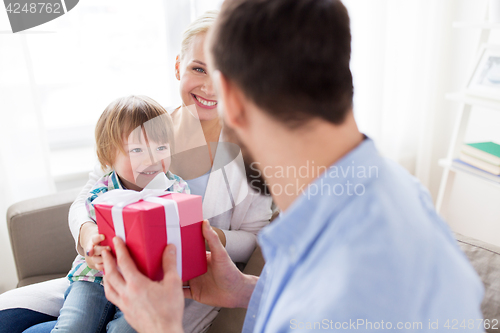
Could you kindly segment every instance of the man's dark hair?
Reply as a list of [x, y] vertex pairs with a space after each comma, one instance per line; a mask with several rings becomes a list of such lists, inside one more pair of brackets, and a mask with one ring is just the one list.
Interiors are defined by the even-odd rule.
[[351, 47], [351, 39], [348, 12], [340, 0], [226, 0], [215, 24], [210, 47], [215, 68], [221, 71], [225, 77], [240, 87], [248, 98], [275, 118], [294, 128], [314, 118], [321, 118], [335, 124], [341, 124], [352, 106], [353, 89], [352, 78], [349, 66]]

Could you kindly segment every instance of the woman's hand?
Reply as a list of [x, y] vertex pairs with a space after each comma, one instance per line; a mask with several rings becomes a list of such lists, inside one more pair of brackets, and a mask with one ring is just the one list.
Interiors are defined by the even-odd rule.
[[80, 230], [80, 244], [85, 252], [85, 259], [87, 264], [90, 268], [99, 270], [103, 270], [103, 260], [101, 254], [104, 249], [110, 250], [109, 246], [104, 247], [99, 245], [102, 240], [106, 239], [104, 235], [98, 233], [98, 228], [96, 224], [92, 222], [88, 222], [83, 224]]

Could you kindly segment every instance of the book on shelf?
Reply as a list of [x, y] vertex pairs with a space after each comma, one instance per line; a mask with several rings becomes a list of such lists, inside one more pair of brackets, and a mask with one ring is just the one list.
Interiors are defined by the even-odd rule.
[[481, 142], [477, 143], [471, 143], [463, 145], [461, 151], [466, 154], [473, 157], [485, 162], [496, 166], [500, 166], [500, 145], [496, 143], [492, 142]]
[[479, 176], [484, 179], [492, 181], [496, 183], [500, 183], [500, 176], [496, 175], [494, 175], [481, 169], [475, 167], [465, 162], [464, 162], [457, 158], [453, 160], [453, 167], [462, 171]]
[[462, 151], [463, 152], [460, 152], [459, 158], [461, 161], [471, 165], [475, 167], [490, 173], [494, 175], [500, 175], [500, 166], [494, 165], [477, 158], [473, 156], [471, 156], [467, 154]]

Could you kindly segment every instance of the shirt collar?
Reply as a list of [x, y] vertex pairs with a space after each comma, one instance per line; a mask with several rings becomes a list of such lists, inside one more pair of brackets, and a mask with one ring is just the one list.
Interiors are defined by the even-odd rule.
[[108, 189], [110, 190], [117, 189], [124, 189], [124, 187], [115, 171], [113, 170], [110, 175], [111, 181], [108, 185]]
[[[326, 170], [323, 174], [310, 184], [288, 209], [284, 212], [271, 224], [262, 230], [259, 236], [259, 242], [262, 246], [264, 256], [267, 262], [272, 254], [271, 249], [283, 249], [288, 251], [292, 259], [297, 259], [314, 240], [329, 221], [329, 217], [344, 206], [357, 195], [355, 191], [357, 185], [357, 193], [364, 192], [366, 185], [374, 178], [378, 177], [382, 160], [378, 153], [372, 140], [367, 137], [362, 143]], [[348, 186], [350, 182], [350, 196], [348, 193]], [[361, 173], [364, 169], [366, 178]], [[330, 188], [330, 194], [327, 193]]]

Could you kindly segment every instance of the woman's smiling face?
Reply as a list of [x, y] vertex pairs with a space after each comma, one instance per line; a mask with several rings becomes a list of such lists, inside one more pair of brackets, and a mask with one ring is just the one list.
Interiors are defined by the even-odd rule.
[[182, 59], [177, 59], [175, 67], [177, 80], [180, 80], [180, 90], [183, 106], [195, 105], [199, 120], [210, 120], [217, 117], [217, 102], [215, 92], [212, 81], [208, 73], [206, 60], [203, 48], [206, 34], [202, 33], [194, 37], [191, 42], [191, 45], [184, 55]]

